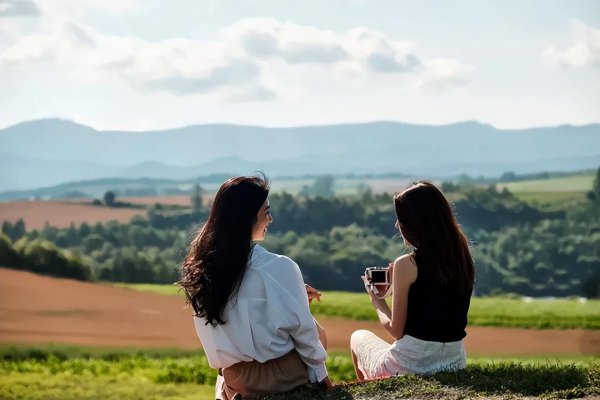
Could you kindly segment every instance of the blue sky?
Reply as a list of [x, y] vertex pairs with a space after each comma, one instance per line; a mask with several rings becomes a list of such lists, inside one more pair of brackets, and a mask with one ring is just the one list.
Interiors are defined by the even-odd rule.
[[366, 0], [272, 1], [0, 0], [0, 128], [26, 120], [50, 117], [68, 118], [100, 129], [148, 130], [206, 123], [229, 123], [271, 126], [291, 126], [389, 120], [428, 124], [442, 124], [474, 119], [503, 129], [600, 122], [600, 1], [482, 1], [400, 1]]

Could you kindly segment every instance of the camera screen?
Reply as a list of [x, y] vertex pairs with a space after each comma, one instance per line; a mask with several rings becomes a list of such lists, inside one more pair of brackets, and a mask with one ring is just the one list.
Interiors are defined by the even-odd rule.
[[375, 271], [371, 271], [371, 279], [373, 283], [381, 282], [383, 283], [387, 281], [387, 271], [385, 270], [373, 270]]

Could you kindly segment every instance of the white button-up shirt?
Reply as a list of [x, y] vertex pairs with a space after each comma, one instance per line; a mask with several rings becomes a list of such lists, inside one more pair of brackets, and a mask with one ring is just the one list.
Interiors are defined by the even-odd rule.
[[328, 375], [325, 365], [326, 352], [319, 339], [315, 322], [310, 311], [308, 299], [300, 269], [294, 261], [287, 257], [271, 253], [259, 245], [255, 245], [237, 296], [226, 305], [223, 315], [224, 325], [210, 326], [204, 318], [194, 317], [195, 327], [211, 367], [216, 368], [225, 368], [242, 361], [246, 362], [255, 360], [262, 363], [283, 356], [295, 348], [303, 362], [307, 365], [309, 378], [312, 382], [321, 381]]

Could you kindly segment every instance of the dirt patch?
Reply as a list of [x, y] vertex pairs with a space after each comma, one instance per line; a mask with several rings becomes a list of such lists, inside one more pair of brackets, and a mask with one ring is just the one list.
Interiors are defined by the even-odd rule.
[[[193, 325], [190, 310], [185, 308], [183, 299], [175, 296], [166, 296], [107, 285], [46, 277], [26, 272], [0, 268], [0, 343], [59, 343], [79, 345], [122, 346], [130, 347], [199, 348], [199, 343]], [[472, 354], [489, 355], [523, 355], [600, 354], [600, 332], [580, 330], [538, 330], [470, 327], [466, 340], [467, 351]], [[330, 349], [349, 350], [349, 336], [356, 329], [369, 329], [386, 338], [383, 328], [377, 322], [363, 322], [335, 319], [320, 319], [327, 332]]]
[[120, 222], [127, 222], [137, 215], [146, 215], [146, 209], [124, 208], [112, 208], [85, 204], [83, 200], [78, 200], [74, 201], [21, 201], [0, 203], [0, 221], [6, 221], [15, 222], [20, 218], [24, 219], [27, 230], [43, 228], [46, 223], [59, 228], [69, 227], [72, 222], [77, 226], [85, 222], [91, 225], [101, 222], [105, 222], [111, 220], [116, 220]]

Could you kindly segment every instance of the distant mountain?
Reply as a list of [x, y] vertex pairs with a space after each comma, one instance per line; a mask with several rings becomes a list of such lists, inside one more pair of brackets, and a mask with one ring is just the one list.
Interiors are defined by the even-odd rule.
[[107, 177], [185, 179], [216, 173], [250, 173], [261, 169], [271, 176], [331, 173], [410, 173], [421, 176], [448, 176], [460, 173], [489, 176], [499, 175], [508, 170], [518, 173], [596, 168], [600, 163], [600, 125], [564, 126], [515, 130], [501, 130], [475, 121], [439, 126], [416, 125], [394, 122], [381, 122], [288, 128], [271, 128], [229, 125], [200, 125], [168, 130], [143, 132], [101, 131], [66, 120], [48, 119], [21, 123], [0, 131], [0, 191], [28, 189], [58, 184], [63, 182]]

